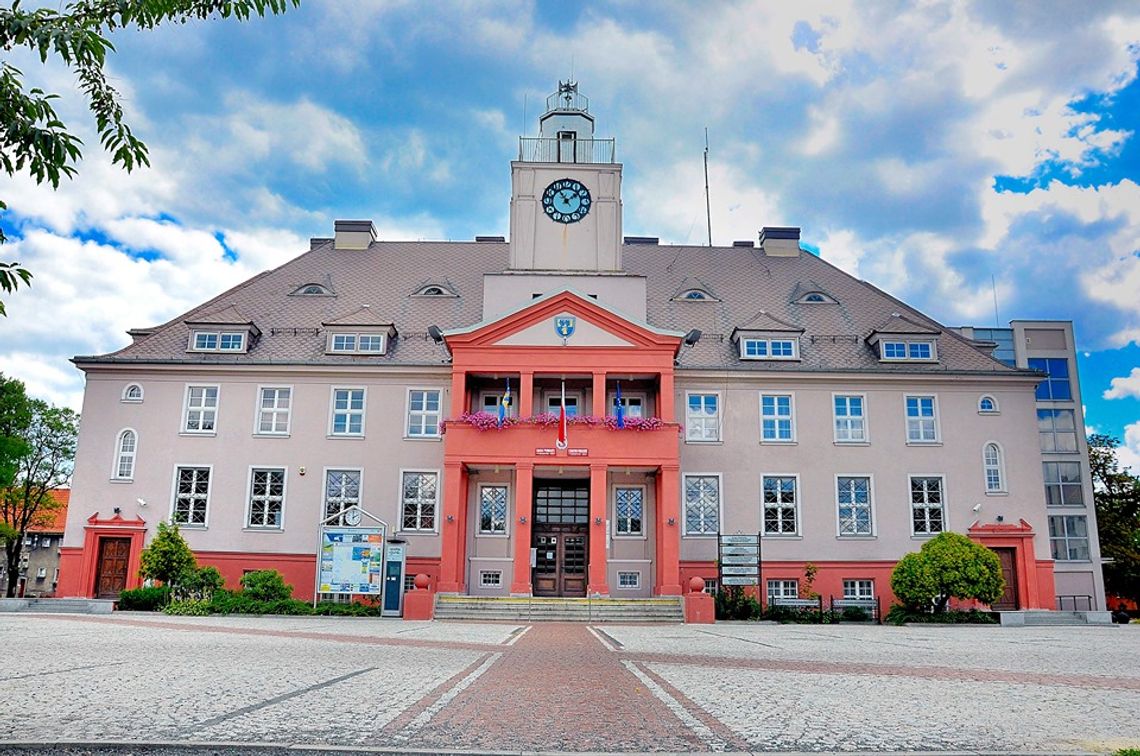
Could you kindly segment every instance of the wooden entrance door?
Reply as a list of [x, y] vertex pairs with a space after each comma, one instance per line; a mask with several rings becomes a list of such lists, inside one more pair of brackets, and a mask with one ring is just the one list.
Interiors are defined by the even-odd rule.
[[588, 483], [540, 485], [535, 487], [533, 516], [532, 543], [536, 556], [532, 579], [534, 596], [584, 597], [586, 593], [587, 576], [589, 498]]
[[131, 542], [131, 538], [101, 538], [99, 542], [98, 557], [95, 582], [95, 597], [102, 599], [117, 599], [121, 591], [126, 588]]
[[994, 548], [993, 550], [998, 556], [1001, 563], [1002, 576], [1005, 582], [1005, 587], [1002, 597], [991, 606], [994, 610], [1011, 611], [1019, 609], [1019, 597], [1016, 564], [1016, 550], [1012, 548]]

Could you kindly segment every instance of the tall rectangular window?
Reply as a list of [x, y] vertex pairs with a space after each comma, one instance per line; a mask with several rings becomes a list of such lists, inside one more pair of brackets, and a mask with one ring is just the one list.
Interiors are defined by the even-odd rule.
[[501, 535], [506, 534], [506, 530], [508, 506], [508, 490], [506, 486], [496, 485], [485, 485], [480, 487], [480, 520], [479, 533], [484, 534], [494, 534]]
[[1046, 372], [1049, 376], [1036, 387], [1036, 399], [1046, 401], [1067, 401], [1073, 399], [1070, 385], [1068, 360], [1064, 358], [1029, 358], [1026, 363], [1030, 369]]
[[189, 433], [211, 433], [215, 431], [219, 388], [215, 386], [192, 386], [187, 386], [186, 412], [184, 420], [183, 431]]
[[1075, 417], [1075, 411], [1071, 409], [1038, 409], [1037, 413], [1040, 447], [1042, 452], [1074, 452], [1078, 451]]
[[793, 535], [797, 533], [798, 522], [797, 511], [797, 478], [793, 476], [762, 476], [762, 494], [763, 532], [768, 535]]
[[176, 467], [175, 499], [173, 503], [171, 520], [176, 524], [189, 527], [202, 527], [206, 526], [210, 479], [210, 467], [183, 467]]
[[438, 484], [438, 474], [433, 472], [403, 472], [402, 477], [402, 530], [424, 530], [431, 531], [435, 530]]
[[616, 529], [617, 535], [643, 535], [644, 491], [642, 487], [616, 487], [615, 492], [615, 509]]
[[407, 436], [411, 438], [436, 438], [440, 436], [441, 402], [441, 391], [434, 389], [411, 389], [408, 396]]
[[1084, 505], [1080, 463], [1076, 462], [1044, 462], [1043, 466], [1046, 500], [1047, 506], [1080, 506]]
[[719, 477], [710, 475], [685, 475], [684, 480], [684, 534], [689, 535], [716, 535], [719, 531], [720, 496]]
[[783, 394], [773, 395], [761, 395], [762, 441], [789, 442], [794, 440], [794, 426], [792, 412], [792, 396]]
[[343, 435], [358, 436], [364, 434], [365, 404], [365, 390], [361, 388], [338, 388], [333, 390], [333, 403], [331, 429], [331, 435]]
[[262, 387], [260, 391], [258, 414], [257, 434], [289, 434], [289, 429], [291, 406], [291, 389], [287, 387]]
[[721, 437], [719, 403], [719, 395], [712, 393], [691, 393], [687, 395], [686, 410], [686, 440], [691, 441], [719, 441]]
[[248, 527], [253, 528], [278, 529], [282, 527], [283, 506], [285, 491], [285, 470], [281, 468], [254, 468], [251, 472], [250, 482]]
[[870, 478], [859, 476], [839, 476], [837, 480], [837, 499], [839, 530], [840, 536], [857, 535], [873, 535], [873, 529]]
[[907, 430], [907, 441], [920, 443], [927, 442], [936, 442], [938, 438], [937, 431], [936, 402], [934, 396], [907, 396], [905, 400], [906, 404]]
[[361, 502], [361, 479], [362, 471], [358, 469], [331, 469], [326, 471], [323, 514], [326, 519], [338, 516], [336, 520], [328, 520], [330, 525], [344, 525], [343, 517], [339, 517], [345, 509], [355, 506], [359, 507]]
[[864, 409], [864, 397], [860, 395], [835, 395], [834, 400], [834, 437], [836, 442], [865, 442], [867, 438]]
[[1053, 560], [1061, 561], [1090, 561], [1089, 543], [1086, 516], [1063, 516], [1049, 516], [1050, 542]]
[[944, 520], [943, 477], [910, 476], [910, 489], [912, 520], [912, 532], [916, 535], [931, 535], [943, 532]]

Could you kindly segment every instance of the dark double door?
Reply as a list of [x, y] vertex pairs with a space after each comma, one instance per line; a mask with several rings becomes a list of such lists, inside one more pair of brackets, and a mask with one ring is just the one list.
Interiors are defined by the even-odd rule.
[[587, 585], [589, 497], [588, 482], [581, 483], [535, 484], [533, 508], [532, 547], [536, 552], [532, 579], [534, 596], [585, 597]]
[[121, 591], [126, 589], [131, 542], [130, 538], [101, 538], [99, 542], [97, 567], [95, 582], [95, 597], [102, 599], [117, 599]]

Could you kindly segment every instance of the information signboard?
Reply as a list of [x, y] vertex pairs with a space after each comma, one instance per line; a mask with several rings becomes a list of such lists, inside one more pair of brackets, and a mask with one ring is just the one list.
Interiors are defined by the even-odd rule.
[[380, 596], [383, 591], [385, 527], [356, 527], [322, 526], [318, 583], [319, 593]]
[[761, 541], [760, 534], [743, 534], [720, 535], [718, 542], [718, 559], [720, 584], [732, 586], [759, 586], [761, 578]]

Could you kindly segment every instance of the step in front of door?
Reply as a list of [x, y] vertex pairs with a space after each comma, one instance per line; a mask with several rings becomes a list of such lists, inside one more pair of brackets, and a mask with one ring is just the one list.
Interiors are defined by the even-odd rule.
[[505, 598], [483, 597], [438, 596], [435, 615], [439, 619], [542, 621], [648, 622], [682, 622], [683, 614], [680, 599], [673, 598], [636, 600], [610, 599]]

